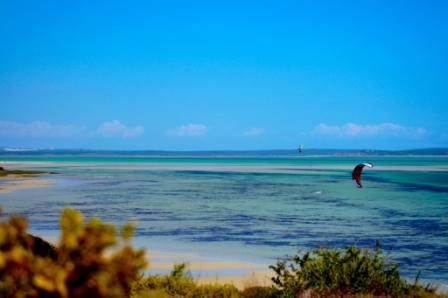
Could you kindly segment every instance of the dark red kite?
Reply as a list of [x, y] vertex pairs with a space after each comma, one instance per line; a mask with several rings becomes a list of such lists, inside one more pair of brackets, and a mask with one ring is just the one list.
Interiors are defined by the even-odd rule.
[[352, 179], [355, 181], [358, 188], [362, 188], [361, 179], [361, 174], [364, 167], [372, 168], [373, 166], [372, 164], [368, 163], [361, 163], [354, 167], [352, 174]]

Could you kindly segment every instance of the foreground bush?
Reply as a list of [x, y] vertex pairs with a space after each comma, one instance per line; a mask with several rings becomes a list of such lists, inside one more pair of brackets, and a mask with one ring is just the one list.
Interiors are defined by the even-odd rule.
[[19, 216], [12, 216], [5, 222], [0, 222], [0, 297], [126, 297], [130, 295], [132, 284], [146, 266], [144, 251], [132, 249], [128, 242], [134, 231], [132, 225], [127, 225], [122, 229], [121, 234], [124, 244], [118, 249], [105, 256], [106, 249], [112, 248], [117, 242], [114, 225], [102, 224], [98, 219], [92, 218], [85, 224], [80, 212], [68, 208], [63, 211], [60, 219], [61, 229], [61, 237], [58, 247], [54, 248], [40, 239], [26, 234], [27, 224], [25, 219]]
[[345, 297], [358, 298], [391, 297], [436, 298], [448, 298], [448, 295], [437, 295], [433, 289], [415, 284], [411, 285], [404, 280], [400, 278], [397, 266], [389, 263], [382, 257], [379, 247], [372, 251], [358, 249], [354, 247], [347, 247], [343, 252], [333, 249], [321, 249], [307, 253], [303, 257], [295, 256], [286, 261], [282, 261], [271, 267], [277, 273], [273, 279], [274, 287], [256, 286], [240, 290], [232, 285], [197, 285], [189, 273], [185, 271], [185, 264], [176, 265], [171, 273], [167, 275], [149, 275], [138, 280], [133, 286], [132, 298], [264, 298], [293, 298], [306, 297], [310, 298], [327, 297]]
[[184, 264], [177, 264], [169, 275], [150, 275], [142, 278], [136, 282], [133, 288], [133, 297], [137, 298], [162, 297], [177, 297], [200, 298], [238, 298], [243, 297], [237, 289], [237, 288], [232, 285], [197, 285], [189, 273], [185, 271], [186, 265]]
[[284, 261], [280, 261], [274, 266], [269, 266], [277, 275], [271, 279], [278, 290], [277, 295], [281, 297], [300, 297], [304, 296], [311, 297], [442, 297], [435, 294], [435, 290], [429, 286], [425, 287], [419, 286], [416, 279], [415, 284], [411, 285], [401, 278], [398, 270], [398, 266], [389, 262], [382, 256], [378, 243], [373, 251], [359, 249], [353, 246], [347, 247], [343, 251], [323, 248], [308, 252], [301, 256], [297, 255]]

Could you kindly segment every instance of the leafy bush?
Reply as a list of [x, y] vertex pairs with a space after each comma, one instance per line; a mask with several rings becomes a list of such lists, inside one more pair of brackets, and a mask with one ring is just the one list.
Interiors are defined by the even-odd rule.
[[160, 297], [175, 297], [198, 298], [237, 298], [242, 297], [236, 287], [232, 285], [197, 285], [188, 271], [186, 271], [186, 263], [176, 264], [170, 274], [166, 275], [149, 275], [136, 282], [133, 288], [133, 297], [137, 297], [141, 298], [146, 297], [157, 297], [156, 294]]
[[299, 297], [303, 296], [316, 297], [364, 297], [364, 295], [376, 297], [430, 297], [435, 291], [429, 287], [423, 288], [416, 283], [411, 285], [401, 278], [398, 269], [398, 265], [388, 262], [381, 254], [381, 250], [378, 243], [374, 250], [359, 249], [353, 246], [346, 247], [343, 251], [332, 249], [322, 248], [306, 253], [302, 256], [297, 255], [279, 262], [274, 266], [269, 266], [277, 275], [271, 279], [278, 290], [277, 297]]
[[278, 296], [278, 291], [272, 287], [260, 286], [253, 286], [245, 289], [241, 292], [241, 297], [244, 298], [269, 298]]
[[129, 225], [124, 226], [121, 232], [124, 244], [117, 250], [105, 255], [106, 249], [112, 248], [117, 242], [114, 225], [102, 224], [98, 219], [92, 218], [85, 224], [81, 213], [72, 209], [68, 208], [63, 211], [60, 220], [62, 231], [60, 243], [55, 249], [39, 238], [31, 237], [26, 233], [27, 223], [23, 217], [13, 215], [6, 221], [0, 222], [0, 297], [125, 297], [130, 295], [131, 285], [138, 276], [140, 271], [146, 267], [146, 263], [143, 250], [135, 250], [130, 247], [129, 240], [133, 232], [133, 227]]
[[240, 293], [236, 287], [232, 285], [228, 284], [224, 285], [213, 284], [209, 285], [205, 285], [197, 286], [191, 294], [187, 295], [187, 297], [196, 298], [239, 298], [241, 297]]
[[177, 264], [174, 268], [169, 275], [150, 275], [138, 281], [134, 286], [134, 296], [146, 290], [152, 290], [161, 289], [171, 296], [178, 297], [184, 297], [188, 294], [192, 292], [196, 286], [193, 280], [189, 274], [185, 272], [186, 264]]

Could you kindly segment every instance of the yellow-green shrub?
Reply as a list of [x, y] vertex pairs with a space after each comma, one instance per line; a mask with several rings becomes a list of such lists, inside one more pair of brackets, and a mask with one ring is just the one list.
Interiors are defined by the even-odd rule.
[[[225, 285], [212, 284], [210, 285], [205, 285], [197, 286], [191, 294], [185, 297], [192, 298], [238, 298], [243, 297], [235, 286], [229, 284]], [[262, 298], [265, 296], [260, 296]]]
[[186, 264], [176, 264], [170, 274], [166, 275], [150, 275], [143, 277], [134, 284], [133, 291], [133, 297], [140, 298], [157, 297], [156, 294], [162, 297], [174, 297], [197, 298], [236, 298], [243, 297], [235, 286], [231, 285], [197, 285], [187, 270], [186, 272]]
[[419, 285], [417, 279], [414, 284], [410, 284], [400, 276], [398, 265], [387, 261], [383, 256], [378, 243], [374, 250], [360, 249], [353, 246], [346, 247], [344, 250], [321, 248], [304, 254], [291, 257], [286, 260], [280, 261], [274, 266], [269, 266], [277, 274], [272, 279], [278, 291], [278, 295], [282, 297], [300, 297], [304, 296], [315, 297], [443, 297], [436, 294], [434, 289], [429, 285], [425, 287]]
[[13, 215], [6, 221], [0, 223], [0, 297], [125, 297], [130, 295], [132, 284], [146, 266], [144, 250], [135, 250], [128, 244], [133, 230], [132, 225], [126, 225], [122, 230], [123, 245], [106, 256], [105, 251], [117, 243], [114, 226], [101, 223], [98, 219], [92, 218], [86, 224], [80, 212], [66, 207], [61, 216], [61, 238], [54, 257], [44, 256], [40, 253], [35, 252], [35, 238], [29, 236], [26, 231], [28, 222], [22, 217]]
[[246, 288], [241, 292], [241, 297], [246, 298], [257, 298], [261, 297], [264, 298], [271, 297], [275, 297], [278, 293], [278, 291], [272, 287], [262, 286], [254, 286]]

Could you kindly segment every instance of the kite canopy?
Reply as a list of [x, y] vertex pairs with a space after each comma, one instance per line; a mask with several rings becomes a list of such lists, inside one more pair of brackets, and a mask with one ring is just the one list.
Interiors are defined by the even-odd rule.
[[361, 163], [356, 166], [355, 167], [352, 172], [352, 178], [355, 182], [358, 188], [362, 188], [361, 179], [361, 174], [364, 167], [372, 168], [373, 166], [372, 164], [368, 163]]

